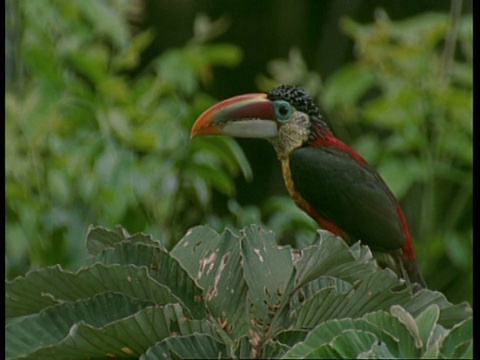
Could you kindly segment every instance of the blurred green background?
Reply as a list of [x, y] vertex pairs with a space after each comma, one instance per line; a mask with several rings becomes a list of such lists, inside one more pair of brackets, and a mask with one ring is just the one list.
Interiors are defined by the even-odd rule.
[[472, 300], [472, 173], [473, 163], [472, 64], [473, 52], [472, 1], [286, 1], [175, 1], [137, 0], [5, 1], [6, 34], [6, 116], [5, 129], [6, 187], [6, 277], [10, 279], [36, 267], [57, 264], [74, 270], [86, 256], [84, 238], [89, 224], [112, 227], [120, 223], [131, 232], [148, 232], [171, 248], [193, 225], [208, 224], [220, 232], [226, 227], [237, 229], [251, 223], [261, 223], [275, 231], [281, 243], [304, 247], [313, 241], [316, 226], [287, 196], [273, 148], [265, 141], [206, 138], [189, 139], [189, 131], [196, 117], [212, 103], [240, 93], [264, 91], [283, 83], [302, 85], [316, 100], [337, 136], [360, 152], [381, 173], [403, 206], [413, 236], [419, 265], [429, 286], [445, 293], [450, 301]]

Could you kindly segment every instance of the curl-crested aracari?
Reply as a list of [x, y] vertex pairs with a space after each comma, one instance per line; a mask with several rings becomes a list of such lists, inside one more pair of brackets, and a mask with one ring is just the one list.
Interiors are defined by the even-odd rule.
[[394, 196], [379, 174], [354, 150], [334, 136], [311, 97], [302, 88], [291, 86], [281, 86], [266, 93], [259, 93], [236, 96], [225, 100], [209, 108], [197, 119], [192, 128], [191, 135], [204, 134], [221, 134], [235, 137], [264, 138], [271, 142], [281, 163], [283, 176], [288, 192], [298, 206], [307, 213], [323, 228], [343, 238], [349, 243], [360, 240], [371, 248], [380, 264], [391, 268], [401, 276], [408, 275], [409, 280], [426, 287], [418, 270], [412, 241], [404, 214]]

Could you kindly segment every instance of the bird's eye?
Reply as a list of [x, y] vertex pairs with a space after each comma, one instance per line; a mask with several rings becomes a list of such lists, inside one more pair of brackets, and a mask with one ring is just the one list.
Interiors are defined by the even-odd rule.
[[277, 100], [275, 101], [274, 102], [274, 108], [275, 114], [278, 120], [281, 121], [285, 121], [289, 119], [293, 111], [293, 106], [286, 101], [282, 100]]

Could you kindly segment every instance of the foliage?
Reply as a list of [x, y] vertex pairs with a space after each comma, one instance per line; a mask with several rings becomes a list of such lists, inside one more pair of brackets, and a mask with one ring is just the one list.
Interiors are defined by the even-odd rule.
[[427, 13], [401, 21], [391, 21], [383, 11], [378, 11], [374, 24], [363, 25], [346, 18], [341, 25], [345, 32], [354, 40], [357, 60], [339, 69], [322, 84], [316, 74], [309, 71], [298, 50], [293, 48], [287, 60], [276, 60], [269, 64], [270, 78], [263, 76], [258, 78], [259, 87], [265, 90], [285, 82], [304, 86], [316, 98], [328, 115], [326, 117], [339, 137], [358, 151], [379, 171], [403, 205], [414, 239], [418, 261], [429, 286], [443, 290], [451, 300], [472, 300], [472, 247], [473, 139], [472, 54], [473, 35], [471, 15], [462, 16], [434, 13]]
[[[241, 59], [241, 49], [229, 44], [210, 44], [206, 42], [224, 28], [224, 21], [210, 22], [204, 15], [196, 18], [193, 38], [181, 48], [173, 48], [156, 57], [139, 71], [143, 52], [153, 39], [154, 34], [148, 30], [132, 35], [128, 21], [132, 3], [122, 0], [104, 2], [82, 1], [9, 2], [13, 15], [8, 28], [13, 35], [9, 37], [10, 61], [15, 64], [14, 75], [7, 84], [6, 101], [6, 265], [8, 278], [23, 273], [31, 266], [60, 263], [67, 266], [78, 264], [86, 254], [82, 246], [74, 240], [87, 229], [85, 223], [110, 224], [122, 223], [132, 230], [153, 232], [168, 247], [190, 227], [199, 223], [212, 213], [212, 191], [233, 196], [235, 191], [233, 179], [241, 171], [248, 179], [251, 171], [241, 149], [231, 138], [189, 141], [189, 130], [194, 119], [215, 100], [199, 90], [202, 84], [212, 82], [212, 66], [235, 66]], [[213, 219], [223, 227], [223, 220]]]
[[392, 271], [379, 269], [368, 248], [357, 243], [349, 248], [342, 239], [322, 230], [313, 245], [301, 250], [277, 246], [275, 235], [270, 231], [253, 225], [239, 231], [239, 236], [227, 231], [219, 234], [207, 226], [193, 227], [169, 253], [153, 236], [142, 233], [131, 235], [120, 226], [112, 230], [100, 227], [91, 227], [88, 232], [86, 245], [91, 257], [77, 272], [67, 271], [58, 266], [34, 270], [6, 284], [6, 356], [10, 359], [101, 358], [106, 357], [152, 359], [159, 358], [337, 358], [413, 358], [472, 357], [473, 335], [471, 309], [467, 303], [452, 306], [441, 293], [428, 290], [413, 292], [411, 286], [399, 280]]

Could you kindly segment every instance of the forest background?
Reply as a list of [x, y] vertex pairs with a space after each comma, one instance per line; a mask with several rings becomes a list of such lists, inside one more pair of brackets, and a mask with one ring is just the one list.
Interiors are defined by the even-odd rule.
[[11, 279], [33, 268], [56, 264], [75, 270], [87, 256], [84, 240], [89, 224], [111, 227], [121, 223], [130, 233], [147, 232], [171, 249], [193, 225], [206, 224], [221, 232], [226, 226], [234, 231], [255, 222], [275, 231], [280, 243], [303, 247], [313, 242], [316, 226], [287, 196], [274, 151], [267, 142], [221, 138], [189, 140], [189, 129], [198, 115], [216, 101], [241, 93], [264, 91], [283, 83], [303, 86], [313, 95], [337, 136], [361, 153], [379, 171], [402, 204], [413, 235], [419, 265], [430, 288], [443, 292], [451, 302], [472, 301], [473, 85], [472, 1], [229, 1], [69, 1], [6, 1], [6, 129], [6, 278]]

